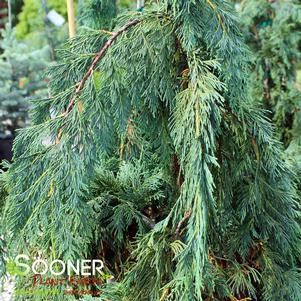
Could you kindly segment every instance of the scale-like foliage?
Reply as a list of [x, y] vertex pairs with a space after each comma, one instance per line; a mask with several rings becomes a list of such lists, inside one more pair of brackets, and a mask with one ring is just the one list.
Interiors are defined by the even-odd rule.
[[79, 12], [80, 16], [79, 21], [82, 25], [95, 29], [111, 27], [112, 19], [116, 16], [117, 12], [117, 5], [116, 0], [90, 0], [84, 1], [79, 3]]
[[270, 116], [276, 125], [281, 139], [287, 147], [293, 139], [299, 138], [301, 132], [296, 131], [300, 108], [301, 93], [296, 84], [296, 65], [300, 57], [300, 41], [301, 7], [298, 1], [293, 0], [287, 1], [275, 1], [258, 0], [242, 2], [240, 16], [247, 42], [250, 46], [254, 53], [255, 68], [251, 79], [252, 95], [255, 100], [263, 104], [266, 109], [271, 111]]
[[[226, 1], [202, 0], [165, 0], [140, 12], [127, 13], [117, 18], [115, 32], [96, 30], [84, 32], [60, 50], [61, 62], [49, 69], [51, 98], [35, 103], [32, 126], [21, 131], [14, 144], [15, 158], [8, 172], [10, 192], [7, 200], [6, 220], [9, 230], [18, 241], [17, 249], [41, 250], [44, 257], [52, 258], [74, 259], [95, 254], [95, 244], [103, 238], [107, 241], [111, 238], [110, 251], [120, 255], [118, 259], [104, 254], [108, 247], [100, 243], [101, 253], [117, 282], [104, 287], [101, 300], [161, 301], [224, 300], [248, 299], [297, 301], [301, 298], [298, 281], [300, 277], [296, 268], [296, 259], [300, 254], [300, 230], [297, 220], [299, 210], [293, 174], [289, 165], [283, 161], [281, 146], [274, 137], [272, 126], [250, 99], [248, 84], [248, 52], [243, 44], [231, 6]], [[118, 157], [117, 164], [103, 164], [111, 157]], [[131, 241], [136, 236], [133, 253], [125, 237]], [[159, 211], [155, 216], [147, 211], [146, 206]]]

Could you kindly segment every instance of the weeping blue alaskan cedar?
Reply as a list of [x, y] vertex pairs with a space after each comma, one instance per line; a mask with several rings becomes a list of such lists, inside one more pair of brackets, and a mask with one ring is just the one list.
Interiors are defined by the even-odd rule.
[[[300, 214], [295, 184], [295, 176], [288, 164], [283, 161], [281, 144], [274, 138], [273, 128], [261, 109], [255, 106], [249, 91], [249, 52], [243, 42], [232, 7], [228, 2], [212, 0], [164, 0], [151, 3], [141, 12], [128, 12], [114, 19], [115, 28], [111, 30], [85, 30], [58, 52], [62, 60], [49, 70], [51, 98], [35, 103], [32, 112], [32, 126], [20, 132], [14, 144], [14, 161], [6, 177], [6, 185], [9, 191], [6, 201], [5, 219], [8, 233], [13, 233], [10, 243], [17, 250], [42, 251], [45, 257], [66, 260], [86, 257], [102, 259], [107, 269], [116, 279], [101, 288], [102, 293], [98, 300], [164, 301], [237, 300], [300, 300], [300, 275], [297, 268], [297, 259], [300, 254], [300, 230], [297, 219]], [[55, 296], [53, 300], [66, 300], [66, 296]]]

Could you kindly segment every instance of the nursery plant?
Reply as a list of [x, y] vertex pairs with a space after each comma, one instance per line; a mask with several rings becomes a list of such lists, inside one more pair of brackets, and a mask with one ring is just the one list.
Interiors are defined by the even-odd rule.
[[85, 1], [79, 2], [79, 22], [82, 26], [97, 29], [109, 27], [111, 26], [112, 19], [116, 17], [117, 11], [117, 0], [101, 0], [103, 1], [95, 0]]
[[[232, 6], [228, 1], [202, 0], [162, 0], [151, 3], [141, 12], [127, 12], [114, 19], [115, 29], [91, 29], [82, 32], [59, 50], [60, 61], [48, 70], [50, 97], [41, 101], [35, 101], [31, 113], [33, 125], [20, 131], [14, 143], [14, 160], [6, 176], [5, 224], [10, 252], [25, 252], [47, 259], [75, 260], [79, 258], [99, 258], [103, 260], [106, 273], [112, 276], [99, 288], [98, 300], [164, 301], [236, 300], [297, 301], [301, 299], [300, 272], [297, 267], [297, 261], [300, 256], [300, 227], [298, 223], [300, 212], [294, 174], [290, 165], [283, 160], [283, 150], [263, 109], [254, 104], [250, 91], [250, 53], [243, 41]], [[67, 300], [62, 286], [62, 295], [56, 296], [57, 300]]]
[[[38, 30], [39, 31], [43, 30], [45, 25], [44, 18], [45, 20], [45, 10], [44, 12], [42, 1], [36, 0], [24, 0], [24, 2], [21, 11], [18, 16], [18, 21], [16, 27], [16, 32], [17, 38], [21, 40], [26, 38], [30, 35], [36, 34]], [[54, 10], [67, 20], [67, 9], [65, 1], [51, 0], [46, 1], [49, 10]]]
[[1, 31], [2, 39], [0, 45], [3, 51], [0, 55], [0, 138], [9, 135], [14, 136], [16, 129], [25, 126], [28, 120], [28, 115], [27, 110], [29, 105], [27, 98], [41, 97], [47, 95], [46, 86], [46, 82], [43, 78], [43, 71], [49, 62], [49, 49], [46, 47], [36, 50], [31, 49], [26, 43], [17, 41], [15, 35], [15, 30], [8, 25], [6, 29]]
[[300, 36], [299, 32], [301, 23], [301, 7], [299, 1], [292, 0], [288, 1], [275, 1], [258, 0], [254, 1], [246, 1], [241, 3], [240, 19], [244, 29], [246, 40], [254, 54], [254, 70], [251, 83], [253, 99], [261, 103], [268, 111], [267, 115], [271, 118], [276, 125], [279, 136], [287, 148], [292, 140], [299, 138], [300, 134], [298, 127], [300, 106], [301, 92], [296, 83], [296, 77], [298, 65], [298, 61], [300, 61]]

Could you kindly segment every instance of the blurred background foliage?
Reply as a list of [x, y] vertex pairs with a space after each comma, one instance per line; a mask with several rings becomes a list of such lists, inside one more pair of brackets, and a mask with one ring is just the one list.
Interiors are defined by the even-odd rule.
[[[16, 26], [16, 34], [18, 39], [24, 39], [29, 35], [43, 29], [44, 25], [45, 12], [43, 8], [41, 0], [25, 0], [21, 11], [18, 15], [18, 22]], [[52, 0], [48, 0], [47, 3], [50, 10], [54, 10], [64, 17], [67, 21], [67, 9], [65, 1]]]
[[[43, 17], [45, 13], [43, 10], [43, 8], [41, 0], [24, 0], [24, 3], [22, 7], [21, 11], [18, 15], [18, 22], [16, 26], [16, 33], [18, 39], [24, 39], [30, 34], [37, 31], [43, 29], [44, 25]], [[67, 21], [67, 12], [66, 1], [58, 0], [48, 0], [47, 3], [49, 10], [54, 10], [64, 17]], [[135, 5], [135, 1], [131, 0], [118, 0], [117, 3], [118, 8], [121, 9], [131, 8]], [[76, 0], [74, 1], [75, 7], [75, 13], [78, 7], [82, 7], [87, 8], [92, 1]], [[101, 6], [101, 1], [94, 1], [97, 5]], [[85, 12], [83, 8], [81, 12]], [[109, 2], [115, 2], [110, 0]], [[108, 18], [110, 17], [108, 14]]]
[[8, 27], [2, 31], [2, 40], [0, 44], [3, 51], [0, 57], [0, 105], [1, 109], [0, 114], [0, 136], [10, 135], [14, 135], [17, 128], [25, 127], [27, 119], [28, 104], [26, 100], [27, 97], [35, 98], [47, 96], [47, 87], [46, 80], [43, 79], [43, 71], [50, 61], [49, 48], [47, 45], [37, 49], [32, 49], [25, 43], [16, 39], [14, 28]]

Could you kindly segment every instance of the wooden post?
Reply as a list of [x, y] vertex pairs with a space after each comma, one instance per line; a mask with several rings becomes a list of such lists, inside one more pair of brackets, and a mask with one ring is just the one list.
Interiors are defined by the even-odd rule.
[[12, 28], [12, 19], [11, 4], [11, 0], [8, 0], [8, 19], [9, 27]]
[[75, 23], [74, 6], [73, 0], [67, 0], [67, 5], [68, 17], [69, 35], [70, 39], [71, 38], [75, 37], [76, 31]]

